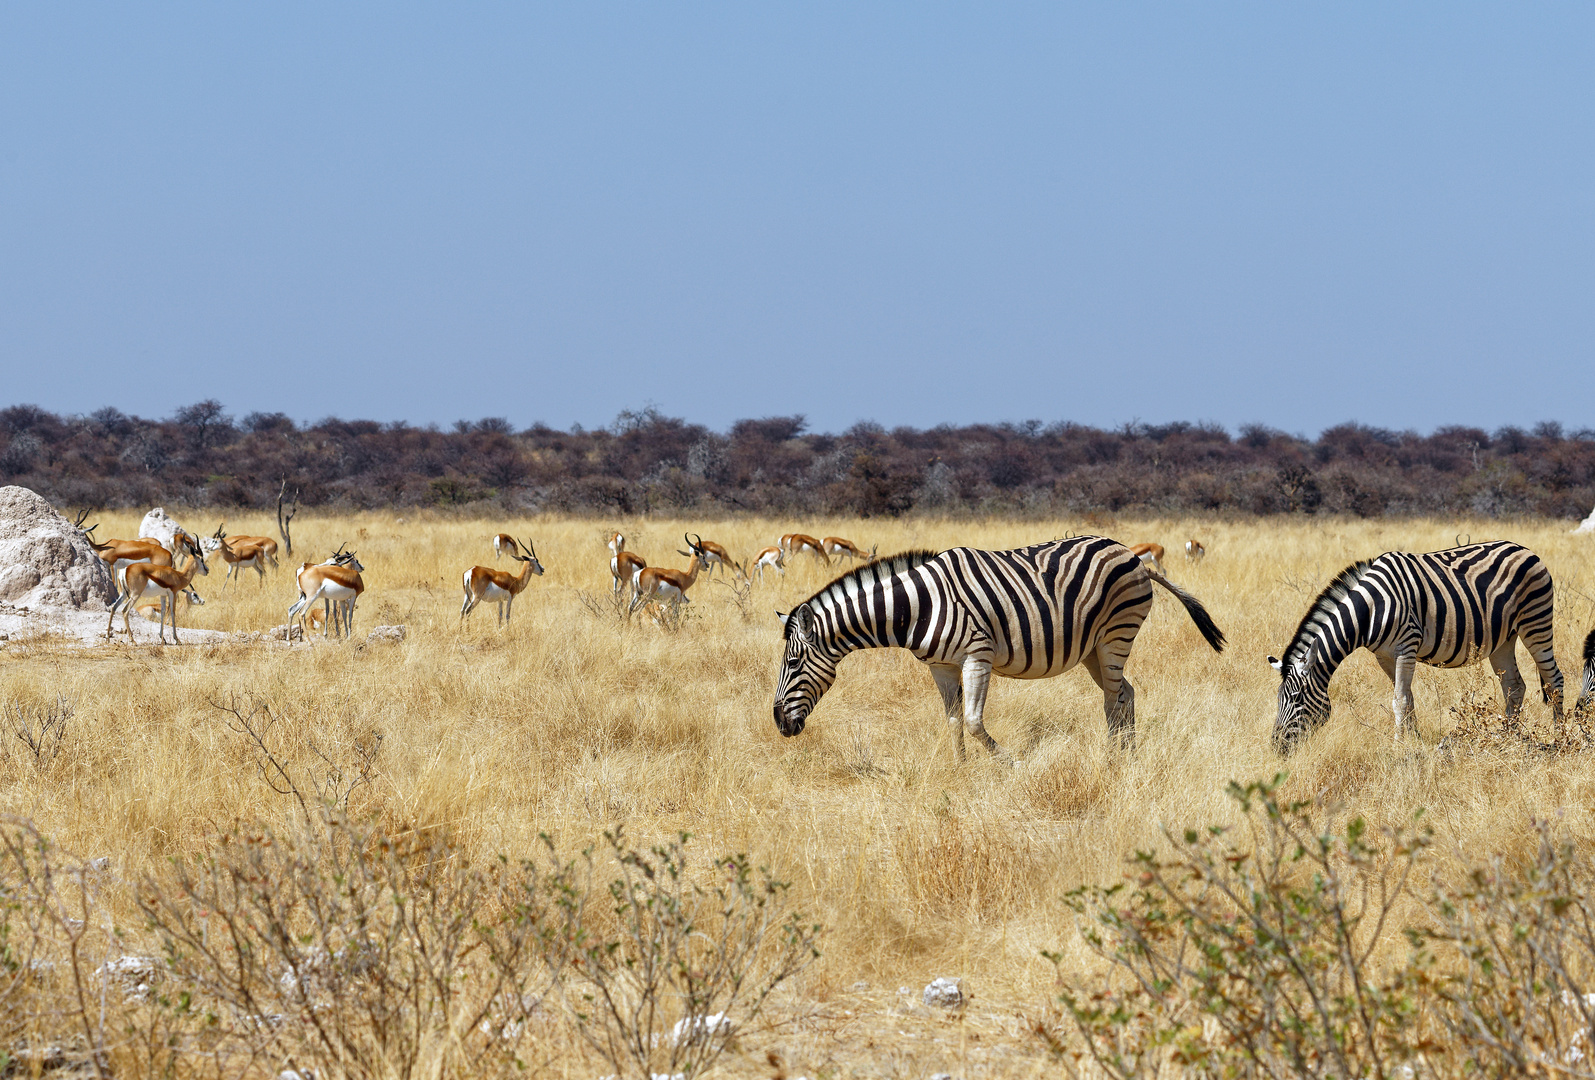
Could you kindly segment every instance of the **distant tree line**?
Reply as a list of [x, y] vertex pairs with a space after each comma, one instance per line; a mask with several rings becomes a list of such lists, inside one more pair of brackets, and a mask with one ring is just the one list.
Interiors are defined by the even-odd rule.
[[1583, 517], [1595, 503], [1595, 430], [1565, 432], [1556, 422], [1494, 430], [1447, 426], [1427, 435], [1344, 423], [1309, 439], [1253, 424], [1231, 433], [1210, 424], [1128, 424], [1112, 430], [1041, 421], [920, 429], [860, 423], [840, 434], [811, 433], [801, 415], [742, 420], [723, 433], [648, 409], [622, 412], [606, 429], [516, 428], [501, 417], [455, 423], [451, 429], [330, 418], [303, 427], [281, 413], [252, 413], [237, 421], [209, 399], [180, 409], [167, 420], [148, 420], [107, 408], [87, 416], [59, 416], [27, 404], [0, 410], [0, 483], [27, 485], [59, 504], [110, 508], [176, 504], [264, 509], [273, 505], [283, 480], [305, 505], [359, 509], [429, 506], [610, 515], [676, 511], [892, 516], [910, 513], [1054, 516], [1104, 512], [1226, 511], [1258, 514], [1436, 515]]

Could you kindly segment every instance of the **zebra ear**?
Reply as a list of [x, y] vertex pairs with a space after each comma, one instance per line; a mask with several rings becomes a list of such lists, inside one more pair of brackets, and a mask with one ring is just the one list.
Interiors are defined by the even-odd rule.
[[1283, 666], [1281, 660], [1275, 656], [1269, 655], [1267, 658], [1269, 664], [1278, 672], [1283, 673]]
[[790, 616], [786, 613], [776, 610], [775, 612], [784, 629], [787, 624]]

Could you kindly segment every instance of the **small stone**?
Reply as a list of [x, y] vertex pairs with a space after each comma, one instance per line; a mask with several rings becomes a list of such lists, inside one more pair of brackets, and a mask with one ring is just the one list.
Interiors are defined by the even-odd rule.
[[102, 856], [92, 860], [86, 865], [91, 872], [102, 873], [110, 869], [111, 861], [109, 856]]
[[960, 979], [945, 977], [939, 977], [926, 986], [923, 992], [922, 999], [926, 1006], [952, 1010], [961, 1009], [966, 1003], [966, 996]]
[[407, 637], [407, 625], [383, 625], [374, 628], [368, 636], [367, 643], [382, 641], [401, 642]]
[[871, 984], [865, 980], [859, 980], [851, 985], [850, 990], [854, 993], [863, 993], [870, 990]]

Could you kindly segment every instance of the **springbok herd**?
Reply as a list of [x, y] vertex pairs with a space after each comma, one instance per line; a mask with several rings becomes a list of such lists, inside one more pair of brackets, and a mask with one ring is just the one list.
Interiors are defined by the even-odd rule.
[[[797, 735], [848, 653], [865, 648], [906, 648], [931, 669], [962, 761], [966, 732], [1001, 761], [1013, 760], [984, 730], [983, 713], [990, 676], [1043, 679], [1083, 665], [1102, 691], [1109, 730], [1124, 747], [1134, 743], [1135, 691], [1123, 672], [1134, 640], [1150, 609], [1154, 583], [1180, 600], [1208, 645], [1221, 652], [1226, 638], [1202, 602], [1166, 578], [1165, 547], [1082, 535], [1002, 552], [970, 548], [904, 552], [881, 558], [846, 538], [789, 533], [740, 562], [721, 544], [687, 532], [686, 570], [649, 564], [617, 530], [607, 536], [614, 595], [628, 617], [642, 609], [662, 622], [684, 604], [700, 576], [727, 575], [748, 588], [804, 553], [826, 566], [846, 558], [852, 567], [782, 616], [784, 649], [773, 714], [782, 735]], [[1396, 737], [1413, 713], [1412, 680], [1417, 663], [1452, 669], [1488, 658], [1501, 683], [1505, 715], [1516, 716], [1525, 696], [1515, 648], [1521, 640], [1534, 662], [1555, 722], [1563, 719], [1564, 683], [1552, 649], [1553, 582], [1539, 556], [1519, 544], [1496, 540], [1427, 553], [1392, 552], [1347, 566], [1313, 601], [1281, 656], [1267, 658], [1280, 675], [1274, 745], [1286, 755], [1330, 717], [1329, 682], [1336, 669], [1358, 648], [1370, 650], [1392, 682]], [[95, 541], [80, 516], [75, 524], [112, 572], [118, 588], [105, 633], [111, 639], [118, 611], [130, 640], [133, 609], [158, 609], [162, 644], [168, 618], [176, 644], [178, 600], [203, 604], [192, 585], [218, 554], [227, 565], [227, 578], [278, 567], [276, 540], [217, 532], [201, 541], [178, 529], [169, 547], [154, 539]], [[356, 553], [341, 548], [322, 563], [302, 563], [295, 571], [298, 596], [287, 614], [326, 635], [348, 637], [364, 583]], [[518, 574], [476, 564], [462, 572], [462, 622], [483, 600], [496, 603], [500, 627], [509, 625], [515, 599], [544, 568], [531, 542], [500, 532], [491, 541], [494, 556], [521, 563]], [[1577, 710], [1595, 705], [1595, 636], [1593, 629], [1584, 640]], [[1183, 547], [1191, 564], [1207, 555], [1203, 544], [1192, 537]]]

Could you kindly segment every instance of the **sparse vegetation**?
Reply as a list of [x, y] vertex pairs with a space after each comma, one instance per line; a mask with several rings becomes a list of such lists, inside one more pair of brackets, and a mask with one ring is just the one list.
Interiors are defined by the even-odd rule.
[[[1058, 1068], [1036, 1025], [1072, 1054], [1085, 1038], [1059, 1002], [1059, 978], [1083, 1007], [1129, 973], [1078, 935], [1069, 893], [1119, 882], [1142, 850], [1161, 868], [1224, 845], [1256, 846], [1262, 789], [1252, 788], [1248, 810], [1225, 790], [1268, 780], [1267, 798], [1332, 839], [1323, 889], [1282, 862], [1277, 882], [1328, 911], [1336, 894], [1368, 989], [1415, 1002], [1412, 1040], [1393, 996], [1373, 1028], [1386, 1075], [1451, 1075], [1425, 1039], [1468, 1047], [1481, 1068], [1577, 1051], [1591, 992], [1580, 877], [1594, 837], [1595, 759], [1577, 722], [1553, 731], [1548, 708], [1534, 697], [1509, 733], [1496, 718], [1497, 681], [1485, 668], [1418, 672], [1416, 732], [1396, 743], [1387, 682], [1371, 657], [1354, 657], [1335, 678], [1334, 719], [1282, 768], [1269, 743], [1278, 678], [1263, 657], [1279, 649], [1317, 587], [1354, 557], [1508, 535], [1539, 552], [1557, 578], [1559, 656], [1571, 676], [1579, 642], [1595, 622], [1595, 559], [1562, 522], [1062, 517], [1042, 524], [1011, 520], [456, 518], [445, 512], [336, 516], [310, 506], [294, 520], [295, 551], [320, 559], [348, 539], [359, 549], [367, 583], [352, 642], [75, 649], [63, 642], [0, 643], [0, 703], [20, 703], [34, 723], [62, 700], [76, 709], [45, 764], [13, 730], [0, 731], [0, 1045], [19, 1073], [65, 1065], [108, 1075], [276, 1076], [292, 1062], [322, 1075], [635, 1075], [641, 1059], [602, 1048], [557, 894], [585, 897], [580, 924], [590, 945], [671, 939], [629, 925], [608, 887], [681, 883], [681, 907], [713, 922], [743, 894], [738, 880], [783, 911], [753, 954], [753, 974], [780, 971], [790, 912], [826, 928], [820, 956], [738, 1017], [704, 1075], [1032, 1077]], [[1101, 694], [1082, 670], [1057, 680], [994, 683], [987, 715], [992, 730], [1024, 752], [1021, 768], [956, 767], [929, 675], [904, 653], [851, 656], [803, 736], [783, 740], [769, 713], [780, 648], [774, 609], [788, 610], [837, 572], [805, 559], [749, 589], [745, 601], [717, 586], [674, 634], [635, 617], [628, 623], [609, 604], [607, 526], [625, 528], [629, 548], [679, 568], [671, 540], [687, 529], [725, 544], [740, 559], [792, 529], [846, 535], [883, 552], [964, 543], [1000, 548], [1075, 531], [1166, 545], [1197, 535], [1209, 549], [1201, 564], [1170, 554], [1170, 574], [1211, 608], [1233, 645], [1218, 658], [1161, 597], [1138, 640], [1128, 671], [1137, 688], [1138, 748], [1113, 753], [1100, 714]], [[490, 536], [530, 535], [546, 568], [517, 603], [516, 623], [458, 625], [460, 571], [491, 560]], [[295, 589], [286, 568], [259, 590], [219, 590], [184, 627], [261, 631], [281, 622]], [[1355, 889], [1399, 862], [1418, 810], [1423, 842], [1378, 934]], [[668, 1041], [691, 994], [665, 981], [656, 1014], [625, 1029], [628, 1044], [659, 1051], [647, 1068], [666, 1065]], [[961, 976], [973, 999], [961, 1013], [921, 1015], [918, 991], [935, 976]], [[1257, 943], [1213, 939], [1229, 971], [1250, 971]], [[1335, 923], [1293, 919], [1304, 950], [1331, 942]], [[274, 511], [228, 516], [229, 529], [270, 533]], [[102, 513], [102, 532], [130, 536], [142, 511]], [[1316, 967], [1313, 984], [1343, 992], [1344, 964]], [[405, 624], [402, 642], [365, 644], [363, 630]], [[215, 526], [208, 511], [169, 507], [181, 522]], [[1194, 1011], [1203, 983], [1188, 981], [1182, 1007]], [[1270, 984], [1277, 1010], [1296, 991]]]

